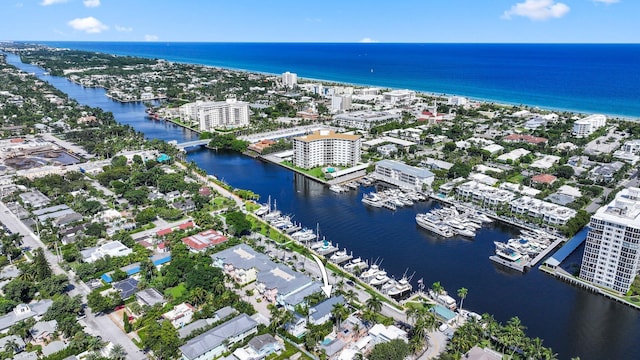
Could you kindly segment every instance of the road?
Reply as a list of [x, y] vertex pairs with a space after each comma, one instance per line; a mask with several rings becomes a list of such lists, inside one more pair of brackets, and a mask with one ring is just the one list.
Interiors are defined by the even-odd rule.
[[[10, 211], [3, 202], [0, 202], [0, 220], [14, 233], [20, 233], [23, 237], [23, 245], [31, 249], [43, 248], [45, 256], [51, 267], [53, 274], [65, 274], [69, 278], [72, 289], [67, 293], [71, 296], [80, 295], [86, 305], [86, 297], [91, 290], [82, 282], [77, 282], [74, 276], [72, 276], [59, 266], [56, 256], [40, 241], [39, 237], [35, 234]], [[103, 340], [111, 341], [112, 343], [122, 345], [127, 353], [127, 359], [145, 359], [146, 357], [124, 332], [117, 327], [109, 317], [104, 315], [96, 317], [92, 314], [88, 307], [85, 311], [87, 317], [79, 321], [81, 324], [86, 326], [87, 333], [102, 336]]]

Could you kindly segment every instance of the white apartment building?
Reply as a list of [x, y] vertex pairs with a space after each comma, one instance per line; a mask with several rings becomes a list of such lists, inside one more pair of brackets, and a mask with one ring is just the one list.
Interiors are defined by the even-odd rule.
[[458, 197], [463, 200], [480, 204], [485, 208], [493, 208], [510, 203], [515, 197], [515, 196], [512, 192], [484, 184], [474, 180], [459, 184], [455, 189]]
[[351, 112], [337, 115], [334, 118], [338, 126], [349, 128], [353, 128], [361, 130], [369, 130], [373, 127], [401, 119], [401, 115], [397, 113], [370, 111], [359, 111], [355, 112]]
[[347, 110], [351, 109], [352, 100], [352, 96], [350, 95], [334, 95], [331, 99], [331, 111], [334, 112], [338, 112]]
[[513, 213], [541, 219], [545, 223], [552, 225], [556, 225], [560, 226], [565, 224], [576, 215], [576, 211], [572, 209], [545, 201], [527, 196], [524, 196], [511, 202], [511, 212]]
[[468, 103], [468, 99], [466, 97], [456, 96], [449, 96], [447, 102], [448, 105], [461, 106], [465, 105]]
[[297, 75], [298, 74], [289, 72], [286, 72], [281, 75], [282, 83], [285, 87], [293, 89], [296, 85], [297, 87]]
[[416, 92], [411, 90], [395, 90], [383, 93], [383, 101], [390, 104], [409, 103], [416, 98]]
[[579, 277], [594, 284], [605, 287], [624, 294], [628, 291], [640, 269], [640, 188], [627, 188], [619, 192], [611, 203], [600, 208], [591, 218]]
[[327, 165], [337, 165], [354, 166], [361, 161], [361, 136], [357, 135], [338, 134], [330, 130], [321, 130], [311, 134], [293, 138], [293, 161], [295, 166], [306, 169]]
[[207, 102], [199, 101], [182, 105], [179, 110], [181, 119], [198, 122], [201, 131], [210, 131], [217, 128], [233, 128], [245, 126], [249, 125], [249, 104], [246, 102], [238, 101], [234, 99], [227, 99], [226, 101], [214, 102]]
[[430, 187], [433, 182], [435, 175], [427, 169], [414, 167], [401, 162], [390, 160], [382, 160], [376, 163], [373, 175], [376, 179], [404, 188], [419, 191], [423, 191], [423, 184]]
[[599, 114], [594, 114], [582, 119], [575, 121], [574, 124], [572, 133], [577, 137], [583, 137], [588, 136], [595, 132], [598, 129], [606, 125], [606, 119], [605, 115]]

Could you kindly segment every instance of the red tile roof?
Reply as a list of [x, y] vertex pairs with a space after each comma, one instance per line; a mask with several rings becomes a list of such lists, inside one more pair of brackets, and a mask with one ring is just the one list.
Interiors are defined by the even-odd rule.
[[159, 236], [164, 236], [172, 232], [172, 229], [170, 228], [166, 228], [168, 229], [163, 229], [156, 232], [156, 235]]
[[532, 144], [546, 143], [548, 139], [541, 137], [537, 137], [529, 135], [513, 134], [507, 136], [502, 139], [506, 141], [519, 142], [526, 142]]
[[538, 174], [540, 175], [533, 176], [531, 179], [532, 182], [534, 182], [546, 184], [552, 184], [557, 178], [556, 176], [549, 174]]
[[184, 230], [189, 228], [193, 228], [195, 226], [193, 222], [194, 221], [189, 221], [179, 225], [179, 229]]
[[197, 251], [201, 251], [209, 247], [211, 247], [226, 241], [227, 237], [224, 236], [219, 232], [215, 230], [208, 230], [198, 234], [183, 238], [182, 241], [183, 243], [193, 250]]

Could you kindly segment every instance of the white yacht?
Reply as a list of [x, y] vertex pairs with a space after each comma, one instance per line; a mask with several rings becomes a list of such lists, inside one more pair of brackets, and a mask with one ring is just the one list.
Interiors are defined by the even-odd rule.
[[335, 252], [334, 254], [329, 257], [329, 260], [337, 264], [347, 261], [353, 258], [353, 256], [348, 254], [346, 248], [344, 250]]
[[380, 286], [390, 280], [390, 279], [387, 275], [386, 271], [382, 270], [380, 270], [373, 279], [370, 280], [369, 284], [373, 286]]
[[369, 269], [365, 271], [360, 274], [360, 278], [364, 281], [367, 281], [373, 279], [377, 274], [380, 270], [379, 271], [379, 267], [377, 264], [373, 264]]
[[445, 221], [445, 223], [450, 226], [453, 231], [457, 234], [468, 237], [475, 237], [476, 233], [472, 229], [467, 227], [462, 223], [456, 219], [449, 219]]
[[412, 291], [412, 286], [409, 281], [406, 277], [403, 277], [403, 278], [396, 282], [395, 286], [388, 291], [387, 294], [392, 297], [400, 297]]
[[263, 204], [260, 208], [254, 211], [254, 213], [256, 216], [260, 216], [260, 217], [267, 214], [269, 212], [270, 208], [268, 204]]
[[419, 226], [436, 234], [445, 237], [452, 237], [454, 234], [453, 230], [436, 217], [428, 214], [417, 214], [415, 219]]
[[384, 201], [382, 206], [385, 208], [390, 210], [395, 211], [397, 208], [396, 204], [391, 201], [387, 200], [388, 201]]
[[308, 229], [304, 229], [299, 231], [292, 234], [291, 237], [296, 240], [300, 242], [305, 242], [313, 240], [317, 238], [317, 236], [312, 230]]
[[332, 185], [328, 188], [332, 191], [336, 193], [341, 193], [346, 191], [346, 187], [345, 189], [343, 186], [335, 184], [336, 185]]
[[371, 193], [369, 194], [364, 194], [362, 200], [361, 200], [364, 204], [379, 208], [383, 206], [384, 202], [382, 198], [376, 194], [375, 193]]
[[344, 265], [344, 269], [347, 271], [353, 271], [356, 269], [363, 269], [368, 267], [367, 263], [363, 261], [359, 256], [358, 258], [352, 259], [348, 264]]

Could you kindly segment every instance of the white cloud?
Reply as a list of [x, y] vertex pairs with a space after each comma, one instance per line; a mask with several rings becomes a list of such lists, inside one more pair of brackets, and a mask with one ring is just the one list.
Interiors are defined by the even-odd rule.
[[90, 16], [85, 18], [77, 18], [72, 20], [68, 22], [68, 25], [74, 29], [79, 31], [83, 31], [89, 34], [99, 33], [103, 31], [108, 30], [109, 27], [103, 24], [102, 22], [95, 18]]
[[55, 4], [64, 3], [68, 1], [69, 0], [43, 0], [41, 4], [43, 6], [47, 6]]
[[148, 42], [152, 42], [160, 40], [159, 39], [159, 37], [157, 35], [147, 34], [144, 36], [144, 40]]
[[569, 6], [563, 3], [557, 2], [554, 0], [525, 0], [524, 2], [515, 4], [508, 10], [504, 12], [502, 18], [505, 19], [510, 19], [514, 16], [519, 16], [528, 18], [535, 21], [546, 20], [552, 18], [560, 18], [567, 14], [570, 10]]
[[612, 4], [617, 3], [620, 1], [618, 0], [593, 0], [593, 2], [597, 3]]
[[358, 42], [363, 43], [377, 43], [378, 41], [368, 37], [364, 37], [366, 38], [363, 38]]
[[83, 3], [85, 6], [86, 7], [90, 7], [90, 8], [94, 7], [98, 7], [101, 5], [100, 0], [84, 0]]
[[116, 31], [121, 32], [129, 32], [133, 31], [133, 28], [131, 27], [127, 27], [116, 25], [114, 27]]

